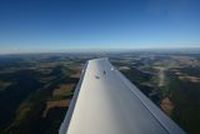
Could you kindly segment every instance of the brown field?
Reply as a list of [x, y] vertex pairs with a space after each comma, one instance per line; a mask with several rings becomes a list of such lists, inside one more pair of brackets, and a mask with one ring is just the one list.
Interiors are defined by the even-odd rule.
[[55, 89], [53, 93], [53, 96], [66, 96], [67, 94], [73, 90], [74, 84], [62, 84], [64, 85], [60, 85], [59, 88]]
[[74, 84], [63, 84], [61, 85], [53, 91], [53, 93], [52, 98], [48, 101], [46, 103], [46, 107], [43, 113], [43, 117], [47, 117], [46, 116], [49, 110], [57, 107], [63, 107], [67, 108], [69, 106], [71, 98], [70, 100], [70, 98], [68, 99], [64, 98], [70, 96], [72, 91], [74, 87]]
[[199, 77], [191, 76], [179, 76], [178, 78], [181, 80], [188, 81], [196, 83], [200, 83], [200, 78]]
[[63, 100], [53, 101], [48, 101], [47, 104], [46, 108], [43, 113], [43, 117], [47, 117], [46, 116], [49, 110], [57, 107], [63, 107], [67, 108], [68, 107], [70, 103], [70, 99], [65, 100], [64, 98]]
[[172, 112], [174, 108], [174, 106], [170, 99], [168, 97], [164, 98], [161, 102], [161, 107], [164, 112], [169, 116], [171, 116]]

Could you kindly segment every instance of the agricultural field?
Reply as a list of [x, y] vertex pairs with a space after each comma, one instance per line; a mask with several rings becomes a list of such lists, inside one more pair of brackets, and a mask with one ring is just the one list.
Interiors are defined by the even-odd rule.
[[0, 133], [4, 133], [6, 134], [10, 133], [21, 134], [32, 134], [39, 133], [37, 134], [52, 133], [56, 133], [61, 123], [64, 118], [75, 88], [77, 82], [78, 82], [81, 69], [84, 64], [86, 60], [82, 59], [73, 58], [63, 55], [62, 56], [54, 55], [13, 55], [11, 56], [5, 56], [0, 58], [0, 125]]
[[173, 53], [137, 52], [126, 52], [120, 53], [114, 52], [116, 53], [90, 54], [67, 54], [63, 53], [57, 54], [38, 54], [16, 55], [1, 55], [0, 60], [0, 133], [5, 134], [57, 134], [59, 127], [65, 116], [83, 67], [87, 60], [98, 57], [108, 57], [112, 64], [118, 69], [133, 83], [148, 97], [170, 117], [186, 131], [190, 134], [200, 133], [198, 126], [200, 119], [199, 112], [200, 114], [200, 55], [198, 54]]
[[200, 133], [199, 125], [200, 119], [200, 58], [200, 54], [167, 54], [149, 53], [147, 54], [125, 54], [119, 56], [115, 56], [112, 60], [113, 64], [126, 76], [147, 96], [159, 107], [171, 118], [184, 129], [187, 133], [193, 134]]

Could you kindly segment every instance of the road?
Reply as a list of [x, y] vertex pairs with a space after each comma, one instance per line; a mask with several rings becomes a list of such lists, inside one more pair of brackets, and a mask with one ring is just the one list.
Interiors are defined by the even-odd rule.
[[104, 58], [105, 59], [97, 59], [88, 61], [86, 68], [78, 86], [69, 111], [64, 121], [61, 126], [59, 133], [62, 134], [68, 133], [66, 134], [167, 134], [171, 133], [176, 134], [184, 134], [184, 131], [180, 128], [169, 118], [141, 92], [137, 88], [117, 70], [112, 66], [108, 60]]

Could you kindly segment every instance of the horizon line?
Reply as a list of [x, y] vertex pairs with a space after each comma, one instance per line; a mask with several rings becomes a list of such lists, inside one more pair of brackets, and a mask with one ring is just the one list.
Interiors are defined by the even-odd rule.
[[94, 53], [99, 52], [97, 53], [106, 52], [123, 52], [140, 51], [147, 51], [164, 50], [172, 50], [176, 51], [179, 50], [185, 51], [186, 49], [199, 51], [200, 49], [200, 47], [160, 47], [156, 48], [71, 48], [65, 49], [49, 50], [35, 50], [37, 49], [30, 51], [31, 50], [20, 51], [16, 52], [18, 51], [4, 52], [0, 52], [0, 55], [9, 55], [31, 54], [42, 54], [65, 53]]

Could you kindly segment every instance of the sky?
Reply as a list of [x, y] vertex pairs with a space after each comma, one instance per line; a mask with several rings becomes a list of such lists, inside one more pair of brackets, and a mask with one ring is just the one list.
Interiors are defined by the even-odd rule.
[[200, 47], [200, 0], [0, 0], [0, 53], [32, 52], [65, 51], [95, 49], [129, 49], [152, 48], [165, 48]]

